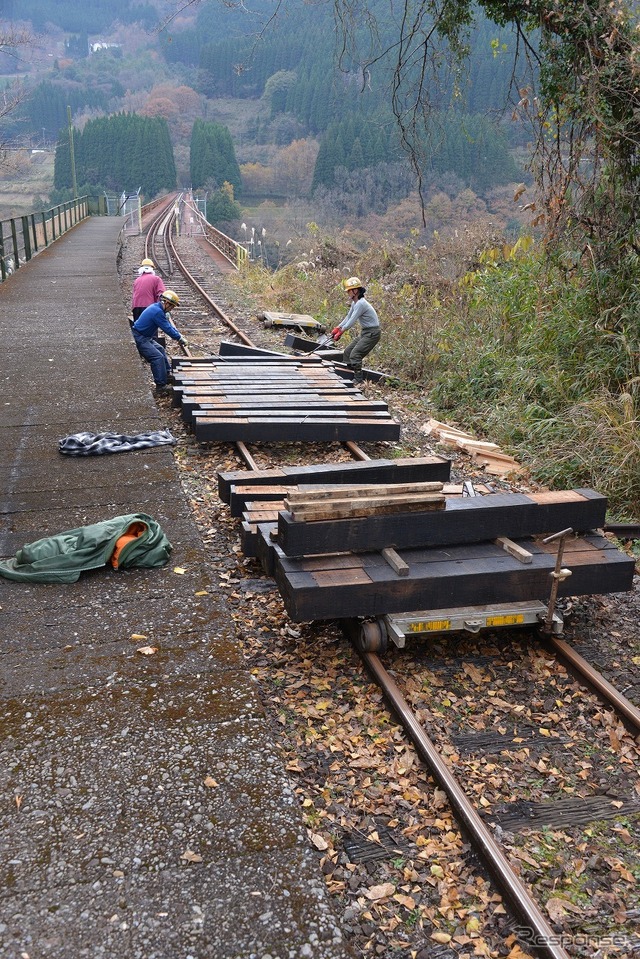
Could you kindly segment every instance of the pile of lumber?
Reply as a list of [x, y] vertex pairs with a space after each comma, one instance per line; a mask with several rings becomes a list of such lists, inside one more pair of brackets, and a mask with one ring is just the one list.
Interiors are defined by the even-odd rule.
[[549, 535], [570, 529], [564, 540], [563, 564], [572, 574], [559, 583], [558, 596], [625, 591], [633, 587], [634, 562], [601, 534], [606, 512], [606, 497], [587, 489], [534, 493], [491, 493], [485, 496], [450, 495], [442, 481], [425, 481], [408, 490], [409, 484], [402, 484], [394, 491], [373, 485], [365, 496], [362, 485], [288, 489], [275, 521], [256, 522], [255, 549], [265, 571], [276, 580], [289, 616], [299, 622], [325, 619], [365, 617], [422, 610], [549, 599], [558, 546], [557, 541], [544, 542]]
[[183, 417], [190, 425], [199, 441], [257, 442], [398, 441], [401, 427], [391, 416], [385, 401], [368, 399], [353, 383], [352, 375], [342, 376], [328, 362], [317, 356], [302, 357], [237, 348], [232, 352], [228, 349], [217, 356], [177, 359], [173, 361], [174, 405], [181, 407]]
[[[268, 537], [268, 528], [261, 526], [263, 550], [258, 552], [265, 568], [276, 581], [289, 617], [295, 622], [361, 617], [373, 617], [387, 614], [535, 600], [548, 601], [555, 567], [557, 544], [529, 538], [515, 542], [517, 555], [508, 552], [500, 542], [487, 540], [473, 544], [415, 549], [391, 548], [376, 552], [346, 552], [291, 558]], [[598, 532], [571, 537], [565, 546], [562, 563], [572, 574], [560, 582], [557, 594], [561, 597], [624, 591], [633, 588], [634, 561]]]
[[229, 505], [232, 516], [243, 516], [241, 542], [244, 555], [257, 556], [258, 523], [277, 523], [279, 513], [285, 509], [285, 499], [293, 494], [302, 493], [306, 495], [311, 491], [333, 490], [335, 496], [346, 489], [367, 486], [370, 490], [378, 483], [399, 488], [408, 484], [436, 483], [442, 486], [442, 492], [462, 492], [462, 487], [454, 487], [448, 483], [451, 465], [449, 459], [433, 456], [417, 458], [380, 459], [364, 461], [314, 465], [303, 467], [284, 467], [266, 470], [222, 472], [218, 474], [218, 492], [221, 500]]
[[365, 486], [346, 486], [341, 488], [309, 489], [288, 492], [282, 505], [294, 521], [316, 522], [323, 520], [335, 520], [413, 512], [444, 508], [445, 501], [442, 482], [427, 482], [416, 484], [396, 484]]
[[521, 473], [524, 469], [514, 458], [503, 452], [497, 444], [476, 439], [470, 434], [455, 427], [441, 423], [431, 417], [423, 427], [424, 432], [436, 438], [441, 444], [468, 454], [475, 465], [493, 475], [504, 475]]
[[262, 311], [257, 313], [257, 319], [267, 327], [277, 326], [318, 331], [324, 331], [323, 325], [310, 315], [269, 311]]

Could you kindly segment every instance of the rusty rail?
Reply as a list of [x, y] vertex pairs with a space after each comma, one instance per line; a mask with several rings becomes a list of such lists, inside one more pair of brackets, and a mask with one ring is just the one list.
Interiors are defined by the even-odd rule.
[[373, 653], [364, 653], [358, 650], [364, 664], [381, 688], [385, 697], [435, 779], [446, 793], [456, 816], [468, 834], [476, 850], [512, 908], [535, 934], [536, 952], [545, 959], [569, 959], [569, 955], [558, 943], [558, 937], [517, 875], [491, 833], [466, 795], [445, 761], [421, 727], [392, 677], [384, 668], [378, 656]]

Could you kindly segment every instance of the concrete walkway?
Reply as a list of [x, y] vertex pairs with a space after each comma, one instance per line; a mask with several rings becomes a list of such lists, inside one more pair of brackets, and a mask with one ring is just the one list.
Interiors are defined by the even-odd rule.
[[[145, 512], [157, 520], [175, 548], [167, 568], [116, 572], [104, 566], [69, 585], [29, 585], [0, 578], [0, 955], [12, 959], [51, 957], [106, 959], [277, 959], [341, 959], [348, 955], [293, 795], [276, 753], [261, 704], [237, 648], [232, 619], [210, 576], [200, 539], [181, 488], [170, 447], [75, 459], [58, 453], [58, 439], [80, 431], [136, 433], [165, 427], [130, 335], [117, 275], [116, 253], [121, 220], [95, 217], [81, 224], [0, 285], [0, 332], [3, 346], [0, 435], [0, 558], [10, 558], [26, 542], [131, 512]], [[146, 645], [158, 648], [152, 656], [136, 651]]]

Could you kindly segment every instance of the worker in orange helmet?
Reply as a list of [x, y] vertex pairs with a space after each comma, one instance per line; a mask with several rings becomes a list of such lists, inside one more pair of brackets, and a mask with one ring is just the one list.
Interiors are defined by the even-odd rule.
[[378, 316], [374, 308], [365, 298], [366, 290], [358, 277], [351, 277], [344, 280], [342, 284], [349, 298], [350, 306], [348, 313], [339, 325], [333, 329], [331, 334], [333, 341], [337, 342], [344, 332], [352, 327], [357, 321], [360, 325], [361, 331], [359, 336], [352, 340], [346, 348], [343, 355], [344, 362], [354, 371], [354, 383], [359, 384], [363, 382], [362, 364], [364, 357], [370, 353], [379, 341], [381, 337], [381, 330]]

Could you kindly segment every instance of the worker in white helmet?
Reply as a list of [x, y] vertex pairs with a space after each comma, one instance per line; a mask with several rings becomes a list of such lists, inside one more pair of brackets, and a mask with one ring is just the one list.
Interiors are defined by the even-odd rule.
[[142, 357], [150, 363], [157, 393], [164, 393], [168, 388], [168, 378], [172, 370], [164, 348], [156, 340], [158, 328], [171, 338], [187, 346], [186, 340], [172, 323], [169, 317], [170, 312], [179, 305], [179, 298], [173, 290], [164, 290], [161, 294], [160, 301], [149, 306], [145, 309], [132, 326], [132, 332], [138, 351]]
[[164, 282], [155, 272], [154, 262], [149, 258], [144, 258], [138, 270], [138, 274], [133, 284], [131, 305], [132, 319], [130, 323], [131, 327], [146, 307], [159, 301], [161, 293], [165, 290]]
[[359, 384], [363, 382], [362, 364], [364, 357], [370, 353], [379, 341], [381, 336], [381, 330], [378, 316], [374, 308], [365, 298], [366, 290], [358, 277], [351, 277], [341, 282], [349, 298], [350, 306], [347, 314], [341, 323], [332, 330], [331, 336], [336, 343], [344, 332], [352, 327], [357, 321], [360, 325], [361, 331], [359, 335], [351, 341], [344, 351], [343, 358], [348, 367], [354, 371], [354, 383]]

